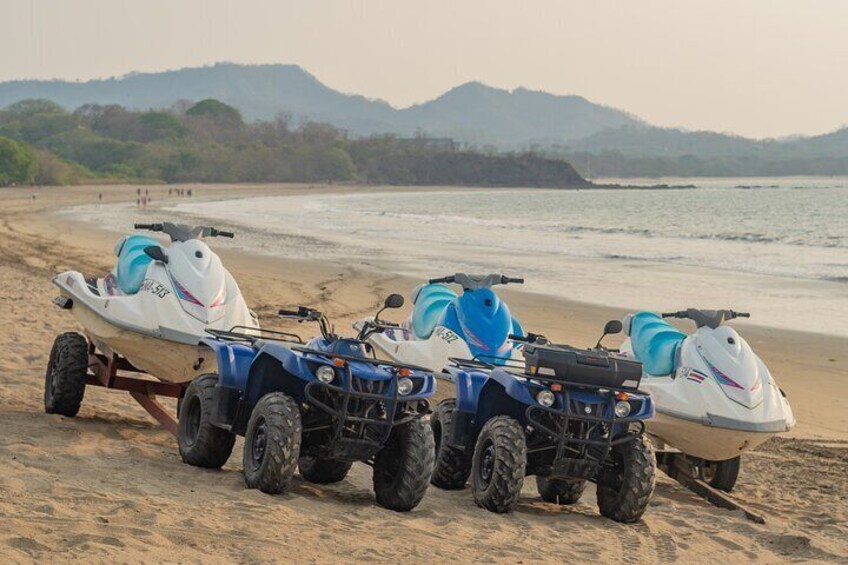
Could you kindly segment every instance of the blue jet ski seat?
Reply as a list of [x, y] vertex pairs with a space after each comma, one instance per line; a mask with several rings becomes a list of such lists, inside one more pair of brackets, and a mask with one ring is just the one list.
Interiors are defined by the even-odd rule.
[[147, 236], [137, 235], [129, 235], [118, 242], [115, 249], [115, 253], [118, 258], [115, 273], [118, 287], [122, 293], [129, 295], [137, 294], [145, 277], [148, 266], [152, 260], [143, 250], [149, 246], [160, 246], [160, 243]]
[[644, 372], [651, 375], [666, 375], [672, 373], [675, 369], [675, 360], [678, 347], [687, 335], [679, 331], [653, 312], [640, 312], [632, 316], [630, 330], [631, 343], [635, 356], [642, 362]]
[[458, 297], [456, 293], [447, 286], [442, 284], [426, 284], [418, 287], [412, 294], [413, 310], [411, 321], [415, 336], [419, 339], [424, 340], [429, 338], [448, 305]]

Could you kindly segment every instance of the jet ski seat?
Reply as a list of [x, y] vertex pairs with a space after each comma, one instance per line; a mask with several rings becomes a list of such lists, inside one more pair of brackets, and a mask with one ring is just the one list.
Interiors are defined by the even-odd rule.
[[666, 375], [672, 373], [675, 369], [676, 354], [680, 344], [685, 339], [686, 334], [676, 329], [658, 315], [652, 312], [639, 312], [632, 316], [629, 333], [634, 354], [642, 362], [644, 372], [650, 375]]
[[114, 272], [118, 287], [122, 293], [128, 295], [137, 294], [145, 277], [148, 266], [152, 260], [143, 250], [149, 246], [160, 246], [160, 243], [149, 237], [140, 235], [129, 235], [118, 242], [115, 248], [115, 253], [118, 259]]
[[456, 293], [444, 284], [426, 284], [418, 287], [412, 292], [413, 309], [411, 320], [412, 330], [417, 338], [424, 340], [429, 338], [448, 305], [457, 297]]

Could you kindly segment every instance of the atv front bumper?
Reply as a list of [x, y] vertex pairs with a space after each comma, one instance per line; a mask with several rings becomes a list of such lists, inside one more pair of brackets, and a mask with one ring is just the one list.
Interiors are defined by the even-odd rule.
[[526, 419], [530, 427], [545, 439], [541, 446], [528, 447], [528, 453], [554, 450], [554, 454], [551, 463], [542, 465], [534, 470], [535, 474], [564, 479], [591, 479], [596, 477], [601, 466], [607, 461], [613, 446], [637, 439], [645, 430], [642, 411], [637, 409], [631, 416], [620, 418], [615, 416], [616, 391], [609, 391], [602, 402], [587, 402], [578, 399], [566, 388], [562, 391], [559, 404], [552, 407], [537, 405], [528, 406], [525, 412]]
[[[399, 397], [396, 376], [389, 380], [375, 380], [356, 376], [348, 366], [341, 384], [327, 384], [317, 381], [309, 382], [304, 389], [308, 405], [330, 416], [330, 441], [320, 447], [321, 457], [350, 461], [366, 461], [372, 458], [386, 443], [394, 427], [405, 424], [428, 413], [430, 405], [426, 396], [417, 393]], [[426, 383], [421, 383], [418, 389], [427, 390]], [[304, 428], [304, 433], [310, 432], [309, 428]]]

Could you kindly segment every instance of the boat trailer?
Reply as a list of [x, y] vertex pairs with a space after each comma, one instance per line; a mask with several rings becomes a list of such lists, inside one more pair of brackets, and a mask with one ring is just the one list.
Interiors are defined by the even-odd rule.
[[119, 375], [118, 371], [143, 375], [145, 372], [135, 367], [126, 359], [113, 352], [109, 355], [97, 352], [94, 344], [89, 338], [88, 369], [86, 380], [86, 385], [97, 386], [116, 390], [127, 391], [162, 427], [175, 436], [177, 435], [178, 422], [174, 415], [169, 411], [158, 401], [157, 397], [167, 397], [181, 399], [185, 392], [186, 387], [182, 384], [168, 383], [138, 376], [127, 376]]

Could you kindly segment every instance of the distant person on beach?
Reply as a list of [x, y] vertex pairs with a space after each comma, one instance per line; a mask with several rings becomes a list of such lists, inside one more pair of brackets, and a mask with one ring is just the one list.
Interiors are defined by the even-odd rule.
[[102, 201], [102, 192], [98, 194], [98, 200], [101, 201]]
[[137, 188], [137, 196], [139, 196], [140, 198], [141, 192], [141, 188]]
[[192, 196], [192, 189], [188, 189], [187, 192], [187, 196], [190, 197]]
[[168, 193], [169, 196], [173, 195], [172, 194], [172, 188], [169, 188]]
[[35, 201], [36, 199], [36, 195], [34, 192], [32, 195], [32, 200]]

